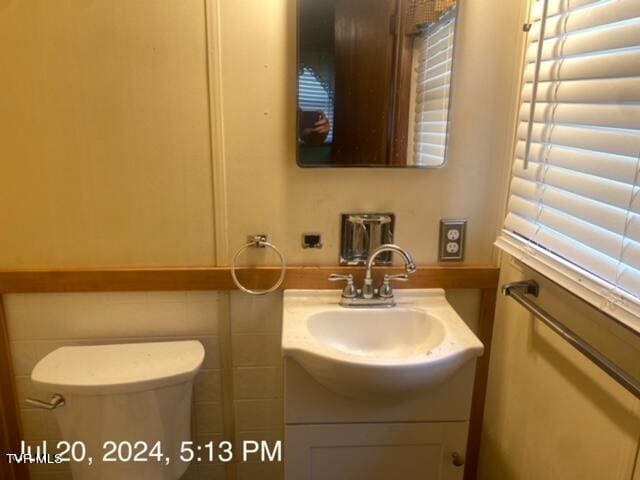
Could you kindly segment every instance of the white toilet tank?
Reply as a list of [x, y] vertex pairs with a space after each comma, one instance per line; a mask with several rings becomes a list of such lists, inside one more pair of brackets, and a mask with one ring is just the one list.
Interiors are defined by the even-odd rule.
[[[204, 348], [199, 341], [178, 341], [172, 342], [69, 347], [59, 348], [45, 357], [34, 367], [31, 379], [37, 387], [64, 397], [64, 405], [54, 410], [64, 441], [79, 442], [76, 447], [86, 446], [86, 461], [69, 463], [75, 480], [178, 480], [189, 465], [180, 461], [180, 443], [190, 441], [191, 407], [193, 380], [204, 360]], [[114, 462], [103, 462], [104, 455], [113, 451]], [[140, 461], [121, 461], [137, 454]], [[163, 456], [158, 462], [158, 444]], [[89, 456], [94, 460], [88, 465]]]

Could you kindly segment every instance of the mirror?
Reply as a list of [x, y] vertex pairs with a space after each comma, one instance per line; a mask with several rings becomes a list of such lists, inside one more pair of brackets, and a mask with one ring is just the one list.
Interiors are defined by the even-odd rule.
[[446, 161], [449, 130], [449, 99], [458, 8], [455, 0], [298, 0], [298, 62], [297, 85], [297, 159], [300, 167], [405, 167], [440, 168]]

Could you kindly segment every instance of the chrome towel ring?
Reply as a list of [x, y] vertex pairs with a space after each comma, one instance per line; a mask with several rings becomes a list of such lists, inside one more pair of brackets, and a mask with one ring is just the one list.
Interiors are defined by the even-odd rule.
[[[284, 280], [286, 272], [286, 262], [283, 254], [276, 246], [268, 242], [266, 235], [252, 235], [248, 237], [248, 242], [237, 251], [234, 256], [231, 263], [230, 272], [234, 283], [243, 292], [253, 295], [265, 295], [278, 289], [282, 284]], [[281, 263], [281, 273], [276, 283], [270, 288], [263, 290], [253, 290], [245, 287], [239, 280], [236, 273], [237, 266], [236, 265], [238, 257], [248, 248], [271, 248], [278, 256]]]

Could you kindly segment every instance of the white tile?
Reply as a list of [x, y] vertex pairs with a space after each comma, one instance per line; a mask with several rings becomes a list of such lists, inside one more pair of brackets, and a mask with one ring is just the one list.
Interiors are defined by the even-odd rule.
[[143, 294], [138, 292], [132, 296], [118, 293], [112, 294], [58, 294], [41, 299], [34, 297], [9, 296], [6, 307], [10, 338], [16, 340], [81, 338], [122, 337], [182, 335], [216, 335], [218, 328], [217, 293], [193, 295], [182, 292], [153, 292]]
[[242, 431], [271, 430], [279, 430], [283, 429], [283, 404], [282, 399], [270, 399], [268, 400], [238, 400], [234, 401], [235, 407], [236, 431]]
[[[226, 467], [222, 465], [200, 465], [198, 468], [199, 480], [226, 480]], [[257, 478], [254, 480], [262, 480]]]
[[35, 409], [21, 410], [21, 419], [24, 439], [28, 441], [39, 441], [46, 440], [51, 441], [60, 440], [62, 436], [53, 413], [49, 411]]
[[218, 335], [218, 307], [218, 295], [214, 292], [188, 292], [186, 299], [186, 304], [187, 308], [186, 313], [187, 317], [186, 320], [189, 325], [205, 326], [207, 334]]
[[219, 370], [201, 370], [196, 377], [194, 385], [194, 402], [215, 402], [221, 400], [221, 376]]
[[52, 351], [63, 345], [59, 342], [20, 341], [18, 342], [12, 342], [10, 346], [12, 355], [14, 375], [29, 375], [38, 361]]
[[445, 291], [447, 300], [470, 328], [475, 332], [477, 332], [480, 308], [481, 291], [477, 289], [449, 289]]
[[70, 470], [62, 472], [43, 472], [35, 470], [30, 467], [31, 472], [30, 475], [31, 480], [73, 480], [73, 478]]
[[202, 343], [205, 349], [205, 357], [202, 368], [213, 369], [220, 369], [220, 360], [219, 341], [218, 337], [209, 336], [207, 337], [194, 337]]
[[218, 402], [213, 403], [203, 403], [195, 404], [194, 408], [195, 414], [195, 434], [197, 435], [217, 433], [222, 433], [223, 429], [223, 415], [222, 404]]
[[22, 303], [14, 304], [8, 301], [5, 307], [5, 312], [8, 326], [9, 336], [11, 340], [55, 339], [73, 336], [72, 331], [68, 322], [69, 318], [68, 305], [57, 302], [39, 302], [30, 304], [26, 303]]
[[234, 398], [241, 399], [276, 398], [283, 396], [282, 368], [278, 367], [239, 367], [234, 369]]
[[234, 334], [232, 337], [232, 362], [234, 366], [278, 366], [282, 364], [281, 349], [281, 337], [277, 334]]
[[233, 291], [230, 296], [231, 300], [230, 306], [231, 324], [233, 333], [278, 333], [281, 331], [282, 319], [282, 295], [278, 294], [256, 297], [251, 297], [239, 292]]
[[76, 335], [86, 337], [112, 336], [121, 337], [160, 336], [169, 336], [199, 333], [211, 333], [203, 326], [195, 327], [186, 323], [186, 302], [156, 302], [154, 303], [113, 303], [109, 305], [110, 324], [102, 326], [91, 325]]
[[263, 480], [282, 480], [284, 476], [283, 466], [282, 463], [238, 463], [238, 480], [254, 480], [258, 479]]
[[198, 464], [196, 463], [192, 463], [188, 468], [186, 472], [180, 477], [180, 480], [199, 480], [198, 471]]

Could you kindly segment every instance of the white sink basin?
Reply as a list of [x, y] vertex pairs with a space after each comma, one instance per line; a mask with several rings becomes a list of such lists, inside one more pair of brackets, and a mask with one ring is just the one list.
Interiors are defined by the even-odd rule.
[[340, 290], [286, 290], [284, 296], [282, 349], [284, 355], [297, 361], [314, 379], [327, 388], [342, 395], [371, 400], [403, 396], [416, 390], [433, 388], [454, 374], [464, 364], [482, 354], [484, 347], [445, 299], [444, 291], [439, 289], [418, 290], [395, 290], [396, 306], [392, 308], [347, 308], [339, 306]]

